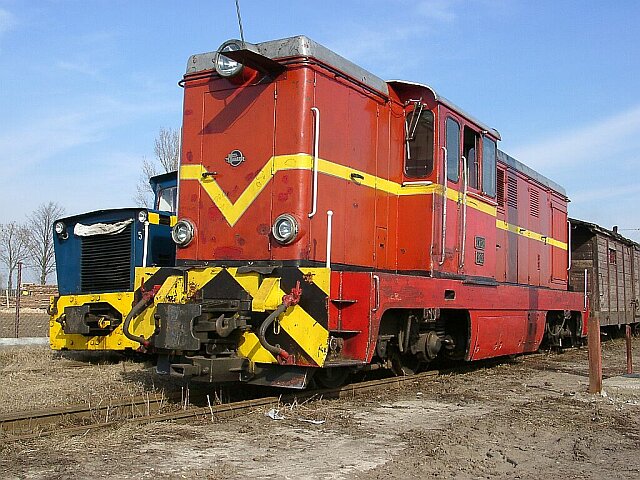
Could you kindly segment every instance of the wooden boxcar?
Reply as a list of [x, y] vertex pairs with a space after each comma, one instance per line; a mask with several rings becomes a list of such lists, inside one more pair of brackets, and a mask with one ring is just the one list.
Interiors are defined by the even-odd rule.
[[573, 290], [584, 291], [586, 278], [587, 292], [590, 304], [590, 315], [598, 318], [602, 326], [634, 324], [640, 321], [640, 245], [620, 235], [616, 228], [609, 230], [595, 224], [575, 219], [570, 219], [571, 229], [571, 250], [572, 256], [570, 278], [570, 285]]

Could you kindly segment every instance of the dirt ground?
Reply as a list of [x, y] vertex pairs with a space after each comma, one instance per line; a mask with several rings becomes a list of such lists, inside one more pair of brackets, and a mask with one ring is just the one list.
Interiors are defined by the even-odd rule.
[[[265, 416], [269, 408], [261, 408], [248, 415], [232, 419], [212, 421], [206, 418], [186, 424], [127, 425], [77, 436], [59, 435], [22, 443], [0, 441], [0, 476], [4, 478], [39, 479], [93, 478], [232, 479], [255, 478], [353, 479], [460, 478], [544, 479], [557, 477], [607, 479], [640, 478], [640, 379], [619, 377], [625, 371], [624, 340], [619, 339], [603, 343], [605, 386], [603, 395], [588, 395], [587, 348], [577, 349], [560, 354], [543, 354], [482, 364], [473, 371], [433, 378], [366, 397], [280, 406], [281, 421]], [[94, 387], [97, 391], [158, 388], [143, 366], [127, 363], [64, 371], [55, 365], [66, 360], [53, 355], [41, 362], [51, 365], [51, 372], [42, 378], [42, 396], [53, 396], [58, 404], [75, 399], [75, 395], [53, 394], [53, 389], [75, 391], [86, 382], [85, 394]], [[24, 405], [43, 404], [33, 399], [34, 372], [21, 372], [18, 360], [10, 369], [0, 367], [0, 405], [14, 402], [19, 393], [7, 394], [6, 390], [24, 391]], [[640, 368], [640, 338], [634, 338], [634, 363]]]

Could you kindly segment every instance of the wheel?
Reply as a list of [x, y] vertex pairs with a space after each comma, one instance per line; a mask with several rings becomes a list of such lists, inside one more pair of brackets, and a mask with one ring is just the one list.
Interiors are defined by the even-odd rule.
[[394, 351], [391, 355], [391, 370], [398, 376], [407, 376], [416, 374], [419, 370], [422, 364], [422, 362], [414, 355], [404, 354]]
[[333, 367], [331, 368], [321, 368], [315, 373], [313, 378], [318, 385], [323, 388], [329, 388], [327, 389], [337, 388], [343, 385], [346, 381], [350, 371], [344, 367]]

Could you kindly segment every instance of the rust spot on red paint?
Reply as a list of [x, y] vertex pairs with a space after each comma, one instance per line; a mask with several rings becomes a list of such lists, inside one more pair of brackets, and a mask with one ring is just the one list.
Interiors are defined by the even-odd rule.
[[236, 234], [235, 236], [235, 240], [238, 245], [242, 247], [246, 243], [244, 237], [243, 239], [240, 235]]
[[194, 202], [194, 203], [198, 201], [198, 195], [194, 193], [194, 194], [191, 195], [191, 201]]
[[283, 175], [281, 179], [282, 179], [282, 182], [286, 184], [289, 180], [289, 176], [287, 175]]
[[193, 160], [193, 155], [192, 151], [188, 151], [186, 155], [187, 159], [188, 162], [192, 162]]
[[267, 235], [270, 233], [270, 229], [269, 225], [265, 224], [260, 224], [257, 228], [256, 230], [259, 235]]
[[288, 199], [288, 194], [286, 193], [279, 193], [278, 196], [278, 201], [282, 202], [286, 202]]
[[357, 209], [359, 206], [360, 205], [356, 202], [354, 202], [353, 205], [353, 207]]
[[184, 111], [184, 115], [189, 115], [193, 114], [193, 111], [191, 109], [187, 109]]
[[237, 258], [241, 256], [243, 251], [241, 248], [235, 247], [219, 247], [214, 250], [214, 257], [218, 259], [230, 259]]

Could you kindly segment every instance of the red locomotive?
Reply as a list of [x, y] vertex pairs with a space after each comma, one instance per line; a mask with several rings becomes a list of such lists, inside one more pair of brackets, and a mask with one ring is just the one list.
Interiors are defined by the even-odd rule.
[[340, 382], [349, 371], [377, 365], [408, 373], [440, 356], [471, 360], [536, 351], [544, 338], [556, 345], [585, 336], [587, 311], [584, 294], [567, 290], [568, 249], [567, 196], [561, 187], [497, 149], [499, 133], [466, 113], [425, 85], [402, 81], [384, 81], [306, 37], [300, 36], [256, 44], [228, 40], [215, 52], [191, 56], [183, 79], [184, 101], [182, 156], [179, 177], [178, 221], [172, 232], [178, 247], [175, 267], [136, 272], [144, 280], [137, 294], [146, 310], [130, 324], [140, 332], [140, 322], [156, 326], [153, 336], [139, 340], [160, 353], [158, 370], [203, 381], [236, 381], [301, 388], [313, 377], [323, 386]]

